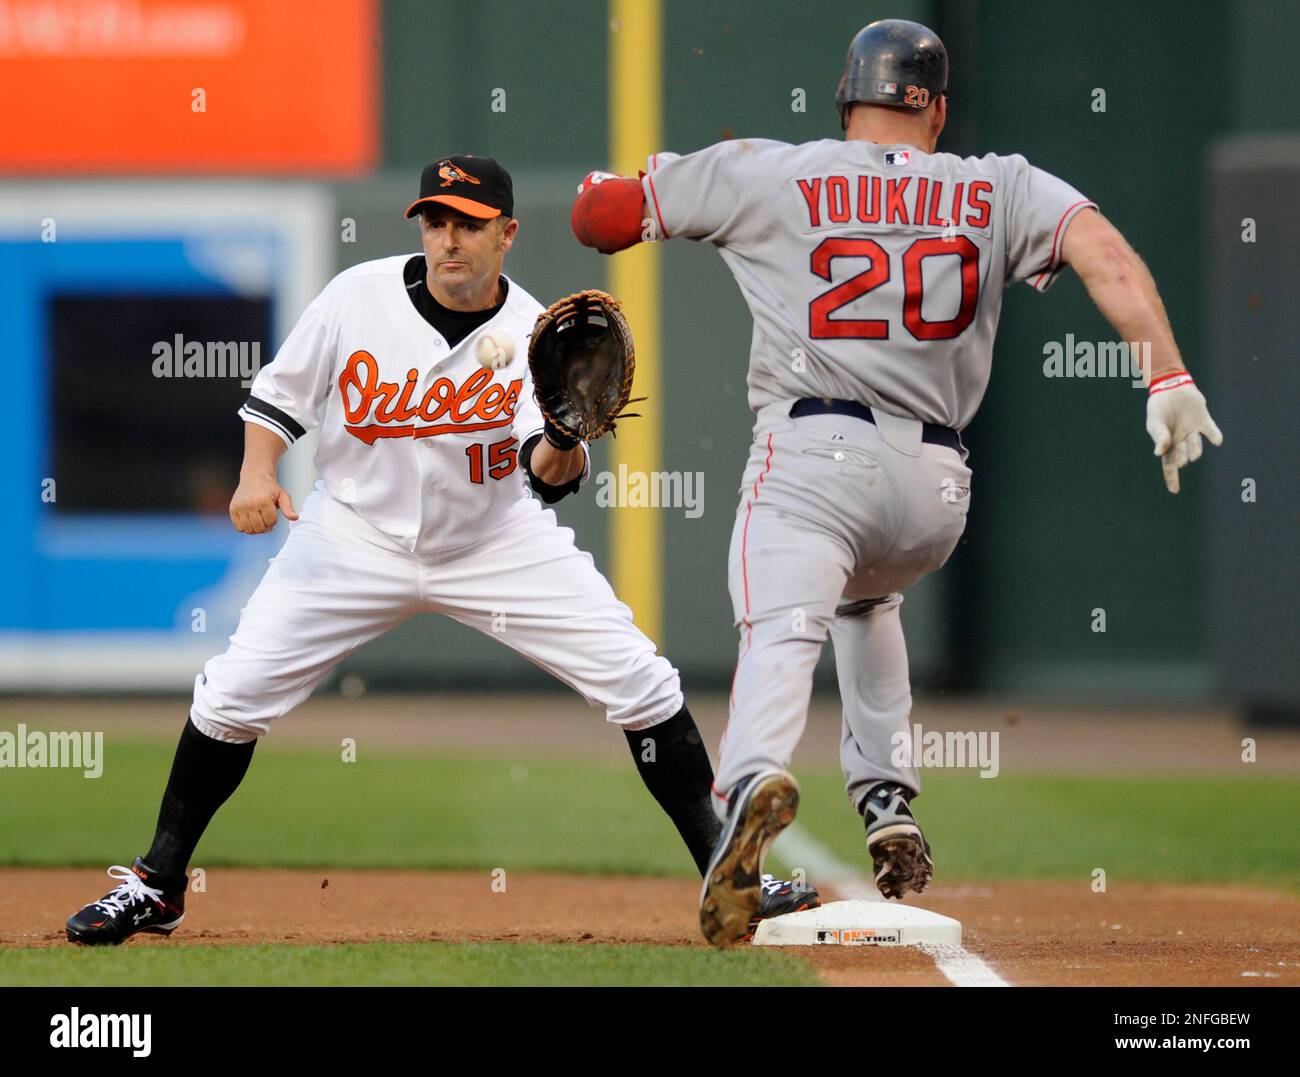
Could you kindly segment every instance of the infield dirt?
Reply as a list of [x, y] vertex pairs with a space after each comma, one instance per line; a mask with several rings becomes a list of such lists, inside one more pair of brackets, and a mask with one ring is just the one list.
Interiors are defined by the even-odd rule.
[[[207, 892], [189, 894], [186, 922], [171, 939], [138, 935], [127, 946], [182, 946], [203, 943], [336, 943], [370, 941], [491, 941], [561, 943], [651, 943], [702, 947], [694, 912], [698, 887], [690, 881], [510, 873], [501, 892], [488, 872], [305, 871], [214, 869], [206, 873]], [[1300, 899], [1253, 889], [1199, 886], [1127, 885], [1099, 895], [1078, 884], [1025, 882], [998, 885], [938, 886], [917, 904], [963, 920], [966, 945], [1013, 985], [1175, 985], [1300, 986]], [[93, 869], [4, 869], [0, 876], [0, 947], [64, 945], [63, 918], [104, 889], [104, 875]], [[811, 962], [825, 983], [836, 985], [947, 986], [931, 957], [910, 948], [792, 948], [791, 952]]]

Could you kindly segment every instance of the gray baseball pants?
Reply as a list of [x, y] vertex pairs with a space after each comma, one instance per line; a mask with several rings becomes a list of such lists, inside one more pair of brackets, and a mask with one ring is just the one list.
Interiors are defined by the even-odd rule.
[[730, 547], [729, 582], [740, 645], [714, 791], [714, 809], [724, 816], [727, 796], [740, 779], [759, 770], [788, 767], [806, 723], [814, 670], [828, 633], [833, 643], [843, 709], [841, 764], [850, 801], [856, 806], [872, 783], [891, 779], [918, 793], [921, 782], [914, 766], [891, 763], [895, 733], [909, 735], [911, 696], [906, 648], [899, 612], [903, 590], [946, 562], [964, 531], [972, 475], [956, 449], [921, 441], [921, 422], [875, 411], [876, 423], [837, 413], [790, 418], [791, 399], [759, 409]]

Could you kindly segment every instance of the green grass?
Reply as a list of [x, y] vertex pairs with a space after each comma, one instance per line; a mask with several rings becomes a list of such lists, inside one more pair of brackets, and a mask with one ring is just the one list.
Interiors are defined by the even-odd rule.
[[[206, 865], [445, 868], [530, 870], [693, 876], [695, 872], [673, 827], [644, 790], [630, 762], [542, 760], [528, 757], [367, 752], [350, 764], [323, 750], [287, 749], [270, 743], [259, 746], [248, 778], [211, 826], [194, 859]], [[1117, 880], [1241, 881], [1300, 890], [1300, 828], [1290, 825], [1300, 804], [1300, 781], [1243, 771], [1243, 776], [1077, 776], [1066, 774], [1007, 774], [985, 781], [970, 773], [929, 772], [916, 809], [934, 849], [940, 880], [1085, 879], [1099, 866]], [[103, 777], [88, 781], [75, 771], [0, 770], [0, 864], [100, 866], [128, 862], [149, 843], [173, 743], [111, 738]], [[842, 858], [867, 869], [860, 823], [845, 802], [838, 773], [805, 769], [800, 823]]]
[[67, 947], [0, 951], [0, 981], [11, 986], [348, 986], [548, 986], [580, 984], [590, 986], [804, 986], [818, 983], [814, 974], [804, 962], [783, 954], [747, 949], [723, 953], [707, 949], [643, 945], [560, 945], [497, 943], [372, 943], [323, 946], [269, 945], [247, 946], [132, 946], [91, 950]]
[[[260, 745], [244, 783], [213, 821], [194, 860], [211, 865], [338, 867], [483, 868], [690, 876], [695, 870], [674, 828], [644, 789], [629, 758], [626, 765], [538, 760], [522, 756], [446, 756], [430, 752], [368, 753], [363, 744], [356, 763], [343, 763], [338, 753]], [[88, 781], [77, 772], [49, 770], [6, 770], [1, 773], [7, 808], [0, 816], [0, 864], [97, 865], [146, 851], [174, 749], [173, 744], [113, 738], [106, 743], [104, 775]]]
[[[1300, 810], [1300, 782], [1275, 775], [1211, 776], [1082, 776], [1067, 774], [1006, 774], [986, 781], [971, 773], [923, 773], [923, 795], [915, 801], [915, 811], [931, 843], [939, 882], [1021, 879], [1089, 879], [1094, 868], [1104, 868], [1112, 885], [1124, 879], [1178, 882], [1249, 882], [1285, 890], [1300, 890], [1300, 828], [1292, 824]], [[800, 822], [843, 860], [866, 865], [862, 830], [846, 800], [838, 775], [801, 775]]]

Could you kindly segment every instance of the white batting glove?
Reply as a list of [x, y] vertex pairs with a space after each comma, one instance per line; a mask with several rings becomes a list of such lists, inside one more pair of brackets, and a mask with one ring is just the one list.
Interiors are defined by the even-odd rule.
[[1202, 434], [1216, 447], [1222, 444], [1223, 436], [1208, 412], [1205, 398], [1196, 387], [1190, 374], [1182, 371], [1157, 377], [1150, 385], [1147, 408], [1146, 430], [1155, 443], [1154, 453], [1161, 458], [1164, 477], [1167, 487], [1172, 494], [1180, 492], [1179, 469], [1200, 458], [1203, 450]]

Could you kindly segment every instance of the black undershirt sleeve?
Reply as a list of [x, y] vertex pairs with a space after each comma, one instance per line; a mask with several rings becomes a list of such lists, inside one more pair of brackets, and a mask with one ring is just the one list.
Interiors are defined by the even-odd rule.
[[538, 494], [545, 503], [552, 504], [580, 488], [580, 480], [576, 479], [562, 485], [552, 485], [544, 482], [536, 477], [531, 466], [531, 459], [534, 450], [543, 436], [539, 433], [526, 440], [519, 450], [519, 459], [527, 474], [531, 488]]

